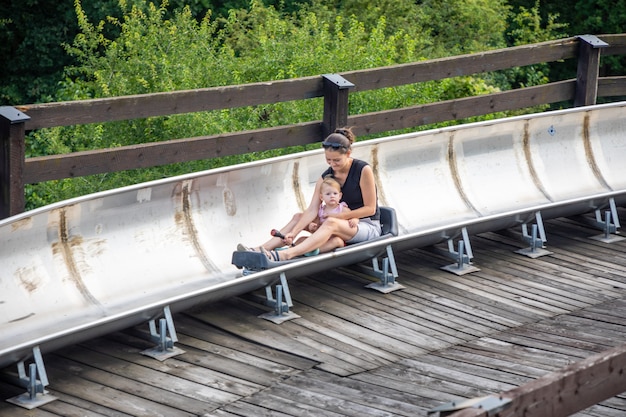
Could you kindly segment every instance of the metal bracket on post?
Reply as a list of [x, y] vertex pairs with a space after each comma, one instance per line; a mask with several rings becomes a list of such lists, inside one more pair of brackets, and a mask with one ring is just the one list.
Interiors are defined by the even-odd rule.
[[574, 102], [575, 107], [590, 105], [596, 104], [597, 97], [599, 70], [600, 54], [601, 49], [610, 45], [593, 35], [582, 35], [577, 37], [580, 41], [577, 70], [576, 87]]
[[268, 306], [272, 307], [273, 311], [259, 315], [258, 317], [274, 322], [276, 324], [281, 324], [282, 322], [301, 317], [289, 310], [293, 305], [285, 273], [283, 271], [280, 275], [280, 284], [275, 285], [276, 291], [276, 296], [274, 297], [271, 284], [265, 287], [266, 297], [263, 303]]
[[541, 213], [537, 212], [535, 216], [536, 223], [532, 224], [531, 228], [532, 232], [529, 235], [527, 224], [526, 222], [522, 224], [522, 240], [523, 240], [530, 245], [528, 248], [520, 249], [514, 252], [532, 258], [536, 258], [553, 253], [545, 249], [545, 242], [547, 241]]
[[473, 257], [471, 246], [467, 230], [464, 226], [462, 229], [462, 238], [458, 243], [458, 251], [454, 251], [454, 243], [453, 239], [447, 239], [448, 248], [448, 252], [442, 252], [447, 256], [457, 261], [455, 264], [453, 264], [441, 267], [442, 269], [460, 276], [469, 273], [479, 271], [480, 269], [470, 264]]
[[35, 362], [29, 365], [29, 372], [27, 376], [25, 369], [24, 361], [20, 361], [17, 365], [18, 369], [18, 377], [13, 381], [18, 385], [27, 388], [27, 392], [18, 396], [7, 399], [7, 401], [14, 404], [29, 410], [53, 401], [58, 398], [51, 395], [44, 388], [49, 384], [40, 348], [37, 346], [33, 348], [33, 358]]
[[603, 230], [604, 233], [600, 235], [592, 236], [591, 239], [599, 240], [605, 243], [612, 243], [626, 239], [621, 236], [617, 236], [618, 230], [621, 227], [614, 198], [609, 198], [609, 210], [604, 211], [604, 221], [602, 218], [602, 213], [601, 209], [595, 209], [595, 222], [591, 221], [592, 225], [599, 229]]
[[387, 293], [406, 288], [397, 282], [398, 272], [394, 256], [392, 246], [388, 244], [385, 249], [386, 256], [382, 260], [382, 269], [380, 269], [378, 256], [372, 257], [372, 267], [367, 272], [380, 280], [378, 282], [374, 282], [366, 285], [366, 288], [374, 289], [383, 293]]
[[505, 409], [512, 400], [509, 398], [497, 397], [492, 395], [490, 396], [480, 397], [447, 403], [432, 409], [428, 410], [427, 415], [429, 416], [434, 415], [437, 417], [446, 417], [458, 411], [470, 408], [479, 409], [485, 411], [490, 416], [494, 415], [499, 412]]
[[150, 339], [158, 345], [153, 348], [144, 350], [141, 354], [151, 357], [160, 361], [163, 361], [171, 357], [184, 353], [185, 351], [174, 346], [174, 343], [178, 341], [171, 312], [169, 306], [165, 306], [163, 310], [164, 317], [159, 320], [159, 331], [157, 332], [155, 321], [154, 319], [149, 321]]
[[323, 109], [322, 138], [333, 132], [336, 128], [346, 126], [348, 117], [348, 101], [349, 89], [355, 87], [355, 85], [338, 74], [323, 74], [323, 81], [324, 111]]

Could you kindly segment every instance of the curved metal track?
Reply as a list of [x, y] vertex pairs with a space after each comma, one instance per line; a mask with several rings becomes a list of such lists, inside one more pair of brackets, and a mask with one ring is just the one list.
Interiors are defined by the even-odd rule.
[[354, 156], [370, 161], [376, 174], [382, 204], [396, 209], [400, 234], [388, 240], [368, 243], [245, 276], [229, 262], [237, 242], [256, 243], [266, 240], [270, 229], [281, 225], [308, 202], [319, 174], [326, 168], [321, 150], [151, 182], [77, 198], [18, 215], [0, 222], [0, 367], [26, 359], [36, 345], [47, 351], [156, 318], [168, 305], [173, 311], [258, 289], [273, 282], [282, 271], [290, 278], [338, 266], [364, 261], [390, 243], [396, 249], [433, 245], [460, 234], [463, 227], [471, 234], [506, 228], [524, 223], [540, 212], [544, 219], [585, 213], [607, 206], [610, 200], [621, 206], [626, 202], [626, 104], [619, 103], [471, 124], [362, 142], [355, 145]]

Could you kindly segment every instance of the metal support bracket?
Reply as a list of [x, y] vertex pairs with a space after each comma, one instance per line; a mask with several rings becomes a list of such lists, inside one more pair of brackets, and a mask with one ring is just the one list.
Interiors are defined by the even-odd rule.
[[265, 286], [266, 298], [263, 303], [268, 306], [273, 308], [273, 311], [261, 314], [258, 317], [274, 322], [276, 324], [281, 324], [282, 322], [297, 318], [301, 317], [300, 316], [290, 311], [290, 307], [293, 307], [293, 304], [288, 285], [286, 276], [284, 272], [282, 272], [279, 279], [280, 283], [275, 285], [276, 291], [276, 295], [274, 298], [272, 286], [270, 285]]
[[513, 400], [507, 398], [492, 396], [483, 397], [451, 402], [432, 409], [427, 412], [427, 416], [434, 415], [437, 417], [445, 417], [456, 412], [457, 411], [470, 408], [480, 409], [486, 411], [488, 416], [492, 416], [501, 411]]
[[526, 248], [520, 249], [514, 252], [532, 258], [536, 258], [551, 254], [553, 253], [545, 249], [546, 235], [543, 222], [542, 217], [540, 212], [535, 212], [535, 219], [536, 223], [532, 224], [531, 229], [532, 231], [530, 235], [528, 232], [527, 222], [522, 223], [522, 240], [529, 244], [530, 246]]
[[154, 347], [143, 351], [140, 353], [151, 357], [160, 361], [163, 361], [171, 357], [184, 353], [185, 351], [174, 346], [174, 343], [178, 341], [173, 320], [169, 306], [165, 306], [163, 310], [164, 317], [159, 320], [159, 331], [157, 332], [155, 320], [154, 319], [149, 321], [150, 339], [158, 345]]
[[447, 239], [448, 248], [448, 252], [443, 252], [444, 255], [457, 261], [456, 263], [441, 267], [442, 269], [460, 276], [469, 273], [481, 270], [471, 264], [471, 259], [473, 258], [473, 254], [467, 230], [464, 226], [462, 229], [462, 238], [458, 243], [458, 251], [454, 251], [454, 239]]
[[377, 256], [373, 257], [371, 271], [368, 267], [367, 273], [379, 279], [379, 281], [371, 283], [365, 286], [367, 288], [373, 289], [383, 293], [387, 293], [406, 288], [397, 282], [398, 272], [392, 247], [391, 245], [386, 245], [385, 252], [386, 256], [382, 257], [382, 270], [379, 265], [379, 257]]
[[603, 231], [604, 233], [600, 235], [592, 236], [591, 239], [597, 240], [606, 243], [612, 243], [626, 239], [621, 236], [617, 236], [618, 230], [621, 227], [614, 198], [609, 198], [609, 210], [604, 211], [604, 219], [602, 219], [602, 212], [599, 208], [595, 210], [595, 221], [589, 221], [593, 226]]
[[40, 349], [37, 346], [33, 348], [33, 358], [35, 362], [30, 364], [28, 375], [26, 373], [24, 361], [20, 361], [17, 365], [18, 369], [18, 376], [13, 382], [27, 389], [26, 393], [7, 399], [7, 401], [21, 407], [29, 410], [48, 403], [57, 399], [57, 397], [50, 395], [45, 388], [49, 383]]

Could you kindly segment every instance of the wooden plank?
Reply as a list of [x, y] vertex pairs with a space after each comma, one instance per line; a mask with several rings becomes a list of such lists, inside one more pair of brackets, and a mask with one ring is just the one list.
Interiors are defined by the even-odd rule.
[[348, 361], [348, 355], [332, 346], [321, 344], [312, 337], [298, 333], [298, 339], [290, 337], [297, 329], [290, 323], [284, 323], [280, 326], [256, 317], [261, 313], [266, 311], [254, 309], [240, 300], [236, 305], [224, 302], [212, 305], [207, 309], [193, 311], [193, 317], [211, 324], [211, 325], [226, 329], [247, 339], [288, 352], [294, 353], [319, 362], [318, 366], [334, 373], [345, 375], [363, 371], [365, 363], [354, 364], [355, 358]]
[[[197, 400], [216, 406], [222, 403], [234, 401], [240, 398], [238, 394], [213, 386], [209, 380], [194, 381], [187, 378], [187, 374], [178, 375], [174, 372], [168, 372], [172, 364], [168, 363], [167, 366], [161, 366], [162, 369], [155, 369], [155, 364], [147, 363], [150, 358], [154, 362], [160, 362], [146, 356], [143, 362], [151, 366], [146, 366], [125, 360], [93, 350], [75, 346], [66, 350], [62, 354], [64, 358], [100, 369], [106, 369], [107, 372], [138, 381], [184, 395], [189, 397], [190, 402]], [[160, 382], [167, 375], [168, 384], [164, 385]], [[259, 390], [251, 389], [250, 394]]]
[[342, 378], [322, 372], [312, 370], [285, 381], [276, 387], [277, 394], [286, 386], [294, 386], [301, 390], [305, 390], [311, 393], [323, 395], [361, 405], [372, 409], [372, 413], [380, 412], [394, 415], [413, 416], [423, 413], [426, 409], [419, 404], [419, 398], [409, 393], [395, 390], [351, 379]]
[[295, 303], [299, 303], [322, 310], [336, 316], [341, 316], [343, 320], [369, 330], [373, 332], [372, 339], [367, 340], [378, 346], [388, 344], [396, 346], [401, 342], [407, 346], [406, 353], [412, 355], [428, 350], [447, 346], [448, 343], [434, 336], [434, 332], [430, 331], [416, 323], [383, 310], [361, 302], [356, 302], [348, 298], [341, 297], [320, 289], [312, 285], [300, 286], [303, 290], [292, 294]]
[[580, 349], [569, 346], [564, 346], [557, 344], [557, 338], [550, 338], [549, 335], [544, 333], [541, 338], [518, 335], [511, 333], [504, 333], [497, 335], [492, 335], [495, 339], [547, 352], [558, 353], [571, 357], [574, 360], [580, 360], [588, 356], [593, 353], [585, 349]]
[[575, 57], [579, 41], [574, 37], [558, 40], [484, 52], [468, 55], [442, 58], [375, 69], [351, 71], [342, 73], [342, 76], [356, 85], [355, 91], [362, 91], [415, 83], [487, 72], [540, 63], [556, 61]]
[[[135, 416], [149, 417], [158, 414], [174, 417], [192, 416], [193, 414], [164, 405], [146, 398], [159, 394], [158, 390], [150, 389], [138, 383], [130, 384], [127, 379], [125, 386], [111, 387], [107, 384], [103, 384], [78, 377], [83, 368], [77, 369], [73, 368], [69, 369], [55, 366], [57, 360], [49, 360], [46, 364], [50, 380], [54, 380], [54, 389], [50, 390], [53, 395], [59, 393], [80, 398], [83, 400], [95, 403], [112, 410], [112, 413], [119, 412]], [[96, 371], [91, 373], [96, 376]]]
[[519, 311], [534, 315], [540, 317], [548, 317], [554, 314], [566, 312], [566, 310], [560, 309], [555, 310], [526, 296], [515, 296], [508, 292], [488, 286], [482, 285], [473, 275], [459, 276], [455, 276], [454, 280], [440, 277], [434, 275], [428, 278], [434, 281], [437, 281], [443, 284], [454, 287], [462, 291], [469, 292], [488, 299], [499, 302], [504, 302]]
[[459, 120], [471, 117], [505, 111], [522, 109], [549, 103], [572, 100], [575, 90], [575, 80], [569, 80], [509, 91], [415, 106], [356, 115], [348, 117], [348, 125], [357, 126], [356, 133], [360, 135], [367, 134], [372, 134], [432, 124], [450, 120]]
[[[57, 375], [61, 372], [67, 372], [80, 377], [81, 384], [98, 384], [136, 398], [142, 398], [147, 402], [139, 408], [149, 410], [159, 410], [166, 415], [177, 416], [198, 415], [209, 411], [220, 405], [218, 401], [214, 401], [212, 395], [219, 391], [172, 376], [167, 377], [168, 384], [163, 384], [164, 375], [160, 373], [118, 360], [93, 352], [85, 353], [74, 347], [63, 352], [64, 355], [72, 356], [76, 355], [76, 360], [54, 355], [54, 360], [46, 362], [46, 367], [54, 370]], [[239, 397], [224, 393], [222, 399], [229, 398], [233, 401]], [[120, 396], [116, 394], [112, 398]], [[78, 393], [82, 390], [77, 388]]]
[[463, 346], [464, 347], [453, 348], [442, 350], [435, 353], [438, 356], [458, 363], [465, 362], [482, 365], [482, 366], [534, 379], [544, 375], [549, 371], [545, 369], [524, 363], [520, 360], [499, 354], [490, 354], [482, 350], [476, 350]]
[[518, 324], [518, 322], [507, 320], [496, 314], [492, 314], [485, 310], [479, 310], [472, 307], [468, 308], [468, 304], [453, 298], [435, 288], [428, 288], [425, 286], [419, 286], [417, 282], [411, 281], [405, 281], [405, 277], [402, 275], [402, 283], [409, 283], [400, 295], [412, 302], [422, 305], [427, 306], [433, 314], [441, 312], [454, 317], [469, 330], [474, 328], [473, 323], [480, 326], [476, 331], [489, 331], [504, 330], [510, 326]]
[[332, 321], [332, 316], [303, 305], [297, 305], [298, 312], [304, 317], [293, 322], [293, 324], [321, 335], [334, 339], [343, 344], [347, 345], [347, 349], [351, 349], [352, 355], [362, 358], [370, 362], [372, 366], [382, 366], [398, 359], [399, 357], [394, 350], [389, 350], [387, 346], [381, 348], [370, 344], [365, 341], [360, 340], [347, 334], [346, 328], [337, 323], [337, 320]]
[[474, 370], [470, 371], [467, 370], [468, 366], [464, 368], [458, 367], [450, 367], [435, 363], [432, 364], [425, 361], [426, 356], [410, 359], [404, 359], [397, 364], [408, 367], [412, 372], [430, 376], [439, 380], [444, 380], [460, 384], [482, 390], [484, 392], [498, 392], [507, 389], [513, 388], [517, 384], [494, 380], [489, 377], [484, 377], [480, 375], [475, 375]]
[[515, 330], [517, 334], [550, 333], [556, 336], [572, 339], [579, 343], [587, 343], [594, 347], [601, 350], [607, 349], [616, 345], [619, 341], [607, 334], [607, 332], [596, 327], [590, 326], [587, 330], [578, 320], [566, 320], [567, 315], [557, 317], [548, 322], [535, 323]]
[[[518, 325], [531, 319], [522, 314], [516, 314], [515, 311], [505, 304], [485, 298], [433, 280], [429, 280], [425, 275], [421, 275], [419, 280], [414, 277], [407, 279], [403, 278], [402, 284], [417, 291], [426, 291], [444, 297], [451, 298], [467, 306], [466, 308], [475, 314], [484, 317], [493, 317], [495, 322], [506, 325]], [[408, 267], [403, 264], [398, 266], [400, 275], [404, 277], [414, 275], [418, 272], [412, 267]]]
[[[159, 361], [139, 353], [144, 350], [152, 348], [154, 344], [141, 348], [131, 347], [127, 344], [119, 343], [115, 340], [128, 340], [118, 337], [124, 333], [116, 333], [117, 337], [109, 335], [105, 338], [100, 338], [80, 344], [90, 349], [102, 353], [158, 371], [204, 385], [211, 388], [240, 396], [250, 395], [266, 386], [210, 369], [205, 368], [194, 363], [194, 359], [198, 354], [194, 352], [186, 352], [184, 358], [187, 360], [181, 360], [182, 356], [170, 358], [166, 361]], [[211, 357], [215, 361], [220, 361], [221, 357]], [[200, 354], [205, 356], [204, 352]]]
[[[386, 309], [397, 310], [399, 314], [405, 313], [418, 320], [424, 325], [444, 334], [452, 336], [458, 339], [465, 340], [469, 337], [473, 338], [478, 333], [485, 333], [493, 331], [494, 327], [492, 322], [470, 314], [458, 305], [455, 309], [426, 297], [422, 292], [413, 291], [409, 288], [393, 293], [394, 297], [381, 297], [379, 293], [367, 289], [363, 289], [364, 285], [371, 283], [373, 279], [367, 279], [366, 275], [360, 272], [346, 269], [350, 273], [345, 275], [345, 279], [331, 280], [328, 285], [340, 288], [347, 288], [347, 282], [358, 278], [357, 283], [362, 290], [358, 295], [368, 300], [375, 306], [381, 306]], [[506, 328], [501, 326], [495, 326], [501, 329]]]
[[[615, 76], [613, 77], [600, 77], [598, 84], [598, 97], [611, 97], [622, 96], [626, 95], [626, 77], [622, 76]], [[617, 54], [622, 55], [626, 54], [626, 46], [622, 46]], [[617, 48], [615, 50], [617, 53]]]
[[[543, 279], [545, 283], [553, 284], [567, 291], [573, 291], [577, 297], [582, 294], [589, 298], [598, 298], [598, 301], [613, 299], [620, 294], [615, 290], [613, 285], [605, 280], [595, 279], [595, 275], [589, 274], [585, 268], [576, 268], [573, 262], [563, 261], [563, 247], [548, 247], [554, 253], [548, 257], [530, 259], [520, 255], [513, 255], [501, 253], [497, 249], [480, 254], [489, 262], [508, 268], [510, 272], [525, 274]], [[475, 259], [476, 263], [481, 259]], [[515, 258], [515, 262], [510, 261]]]
[[[273, 391], [265, 392], [263, 396], [253, 396], [246, 399], [246, 405], [250, 406], [261, 407], [272, 411], [272, 414], [266, 414], [274, 416], [273, 412], [277, 412], [280, 415], [286, 415], [300, 417], [316, 416], [325, 417], [338, 417], [345, 416], [345, 414], [336, 412], [319, 398], [317, 401], [303, 401], [304, 394], [299, 396], [291, 391], [288, 397], [278, 395], [274, 389]], [[244, 414], [248, 416], [257, 414]]]
[[545, 288], [551, 288], [558, 293], [588, 305], [614, 298], [613, 292], [605, 295], [603, 291], [608, 287], [596, 283], [584, 277], [578, 278], [570, 276], [566, 278], [560, 276], [563, 271], [558, 260], [560, 256], [560, 247], [552, 248], [548, 246], [549, 251], [553, 249], [559, 253], [536, 259], [531, 259], [524, 256], [515, 254], [502, 248], [497, 243], [508, 239], [506, 235], [491, 233], [481, 235], [477, 237], [483, 245], [488, 245], [487, 250], [479, 251], [476, 258], [479, 262], [488, 262], [492, 267], [497, 265], [516, 277], [527, 277]]
[[28, 158], [25, 163], [24, 180], [26, 184], [58, 179], [77, 177], [102, 173], [158, 166], [181, 162], [208, 159], [308, 144], [321, 141], [321, 125], [318, 121], [296, 125], [209, 136], [153, 142], [121, 147], [78, 152], [67, 154]]
[[[513, 320], [518, 324], [526, 320], [538, 320], [537, 314], [526, 309], [511, 305], [508, 301], [493, 296], [487, 292], [483, 291], [468, 291], [466, 286], [456, 284], [457, 276], [451, 273], [442, 271], [438, 271], [440, 273], [433, 273], [433, 269], [438, 270], [443, 266], [448, 265], [452, 262], [449, 258], [444, 257], [431, 247], [417, 248], [405, 253], [421, 257], [420, 264], [411, 263], [409, 258], [406, 264], [402, 263], [399, 267], [404, 273], [409, 272], [419, 277], [420, 284], [425, 284], [431, 287], [439, 288], [445, 293], [470, 299], [487, 306], [492, 312], [505, 318]], [[479, 305], [470, 305], [474, 308], [482, 309], [487, 307]], [[405, 260], [402, 253], [399, 258], [401, 262]]]
[[254, 396], [247, 399], [247, 402], [253, 402], [259, 405], [269, 406], [273, 409], [298, 416], [324, 415], [333, 416], [349, 416], [353, 417], [366, 416], [370, 416], [391, 417], [395, 415], [404, 415], [390, 413], [380, 409], [368, 406], [352, 400], [347, 400], [336, 396], [332, 390], [328, 390], [320, 392], [310, 390], [300, 384], [296, 386], [282, 384], [279, 386], [272, 387], [257, 398]]
[[463, 349], [467, 348], [473, 351], [479, 351], [491, 357], [508, 358], [513, 361], [524, 363], [542, 369], [551, 370], [555, 370], [571, 364], [571, 359], [566, 355], [559, 353], [542, 350], [531, 346], [518, 344], [511, 342], [491, 337], [486, 337], [471, 342], [459, 348]]
[[[207, 353], [223, 356], [229, 356], [228, 353], [233, 351], [240, 352], [244, 354], [262, 358], [266, 361], [271, 362], [270, 369], [277, 369], [276, 364], [281, 365], [298, 370], [305, 370], [314, 367], [318, 362], [288, 352], [278, 351], [270, 346], [264, 347], [246, 340], [236, 338], [220, 329], [194, 319], [191, 316], [194, 310], [188, 310], [188, 314], [175, 315], [174, 319], [178, 333], [183, 333], [189, 336], [209, 343]], [[251, 363], [245, 356], [244, 362]]]
[[483, 379], [487, 379], [495, 383], [501, 383], [513, 386], [519, 386], [532, 380], [533, 378], [513, 372], [508, 372], [502, 369], [490, 366], [487, 364], [479, 362], [470, 362], [467, 357], [463, 360], [453, 360], [435, 354], [431, 355], [425, 355], [412, 360], [423, 366], [432, 366], [440, 368], [444, 374], [459, 372], [470, 375], [466, 380], [472, 381], [476, 378], [479, 387]]
[[[391, 337], [395, 337], [410, 344], [414, 344], [422, 348], [427, 347], [435, 349], [460, 340], [457, 333], [451, 337], [442, 332], [443, 328], [432, 323], [423, 324], [419, 317], [415, 317], [415, 311], [409, 312], [401, 309], [399, 305], [394, 305], [394, 299], [399, 298], [394, 294], [384, 295], [377, 293], [380, 303], [358, 295], [353, 295], [336, 287], [324, 284], [313, 277], [311, 280], [301, 280], [298, 285], [301, 290], [291, 294], [297, 301], [312, 306], [320, 308], [328, 306], [331, 301], [336, 301], [342, 310], [347, 320], [373, 330], [377, 328], [377, 322], [390, 330], [381, 329], [380, 333]], [[392, 300], [388, 308], [382, 308], [384, 299]], [[338, 270], [334, 279], [341, 280], [341, 274]], [[401, 328], [401, 332], [396, 332], [391, 328]], [[368, 290], [361, 288], [362, 292]]]
[[19, 106], [17, 107], [32, 118], [26, 125], [27, 131], [47, 127], [94, 123], [152, 117], [203, 111], [216, 110], [319, 97], [323, 95], [321, 75], [294, 79], [270, 81], [231, 86], [221, 86], [201, 89], [165, 92], [75, 101], [37, 104]]

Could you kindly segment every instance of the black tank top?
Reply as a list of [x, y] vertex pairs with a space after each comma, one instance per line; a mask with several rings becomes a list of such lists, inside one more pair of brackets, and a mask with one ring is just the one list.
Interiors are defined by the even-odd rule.
[[[342, 201], [346, 203], [351, 210], [355, 210], [364, 206], [363, 198], [360, 184], [361, 174], [364, 167], [368, 165], [367, 162], [357, 159], [353, 159], [352, 164], [342, 188]], [[378, 200], [376, 196], [376, 210], [375, 214], [369, 217], [372, 220], [380, 220], [380, 211], [378, 205]], [[334, 176], [334, 172], [330, 166], [327, 170], [322, 173], [322, 178], [328, 175]]]

